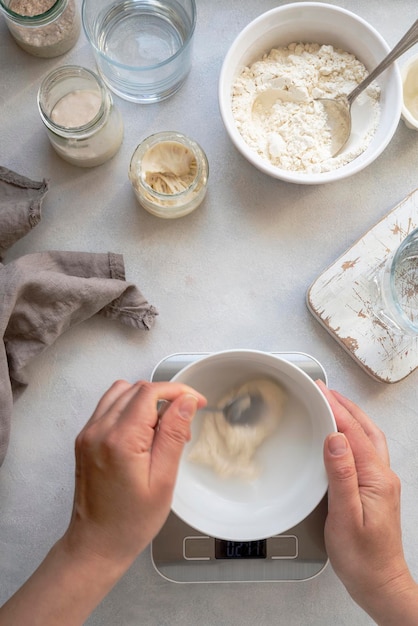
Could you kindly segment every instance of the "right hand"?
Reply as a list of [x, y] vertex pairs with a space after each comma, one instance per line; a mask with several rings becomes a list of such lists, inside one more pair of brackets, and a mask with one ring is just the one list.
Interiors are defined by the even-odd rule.
[[[206, 404], [206, 399], [194, 389], [179, 383], [150, 383], [142, 381], [132, 385], [125, 381], [117, 381], [103, 396], [92, 416], [78, 436], [76, 443], [76, 482], [73, 515], [65, 537], [69, 546], [76, 552], [85, 547], [110, 561], [120, 563], [131, 562], [157, 534], [169, 513], [179, 463], [184, 445], [191, 438], [190, 425], [196, 411]], [[158, 402], [163, 399], [169, 402], [162, 416], [157, 413]]]
[[[141, 381], [134, 384], [118, 380], [101, 398], [92, 416], [78, 436], [76, 442], [76, 482], [72, 520], [64, 536], [54, 545], [36, 571], [0, 610], [0, 622], [2, 626], [30, 624], [34, 626], [81, 626], [93, 610], [160, 529], [169, 513], [178, 468], [183, 448], [191, 435], [191, 422], [197, 410], [206, 405], [206, 399], [191, 387], [178, 383], [152, 383]], [[160, 399], [168, 402], [162, 415], [157, 410]]]
[[[400, 481], [389, 465], [389, 456], [385, 435], [360, 408], [337, 392], [328, 390], [324, 384], [318, 381], [319, 386], [328, 400], [335, 417], [339, 432], [327, 436], [324, 448], [324, 460], [329, 480], [328, 502], [329, 507], [325, 530], [326, 547], [332, 566], [354, 600], [374, 617], [381, 617], [381, 611], [389, 611], [388, 606], [393, 607], [394, 598], [400, 598], [411, 591], [416, 595], [417, 589], [405, 562], [402, 543], [400, 516]], [[380, 623], [393, 623], [387, 620], [388, 614]]]

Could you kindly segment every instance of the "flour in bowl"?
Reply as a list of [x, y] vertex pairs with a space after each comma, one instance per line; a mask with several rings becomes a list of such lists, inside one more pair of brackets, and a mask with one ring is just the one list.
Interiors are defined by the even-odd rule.
[[265, 407], [260, 418], [253, 423], [249, 423], [242, 425], [228, 423], [222, 413], [209, 413], [205, 416], [199, 437], [189, 455], [188, 459], [212, 468], [222, 478], [235, 477], [247, 480], [253, 480], [259, 475], [261, 468], [255, 460], [254, 455], [264, 440], [273, 434], [280, 422], [286, 397], [284, 390], [274, 381], [267, 379], [257, 379], [245, 383], [221, 399], [219, 403], [220, 408], [236, 397], [245, 394], [260, 394]]
[[[376, 131], [380, 115], [380, 88], [373, 82], [354, 102], [361, 120], [361, 137], [356, 139], [351, 148], [332, 158], [331, 134], [322, 105], [314, 100], [320, 98], [335, 98], [341, 95], [348, 95], [368, 74], [367, 68], [353, 55], [330, 45], [293, 43], [288, 46], [275, 48], [241, 72], [234, 82], [232, 94], [232, 111], [237, 128], [246, 143], [264, 159], [283, 170], [316, 173], [334, 170], [351, 161], [362, 153], [368, 146]], [[286, 94], [284, 99], [278, 99], [270, 109], [254, 103], [258, 94], [270, 88], [282, 90]]]

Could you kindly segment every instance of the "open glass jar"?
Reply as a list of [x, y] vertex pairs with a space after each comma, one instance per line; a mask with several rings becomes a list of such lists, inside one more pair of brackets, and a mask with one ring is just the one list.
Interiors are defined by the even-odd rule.
[[164, 218], [177, 218], [189, 214], [199, 206], [206, 194], [209, 170], [207, 158], [203, 150], [196, 142], [182, 134], [174, 131], [166, 131], [152, 135], [146, 139], [136, 148], [131, 159], [129, 170], [129, 177], [138, 200], [145, 209], [154, 215]]
[[41, 118], [46, 128], [50, 142], [55, 150], [63, 159], [72, 164], [83, 167], [93, 167], [103, 163], [115, 155], [119, 149], [123, 139], [123, 119], [115, 107], [110, 93], [100, 78], [93, 72], [80, 66], [63, 66], [52, 71], [42, 82], [38, 92], [38, 106]]
[[50, 58], [62, 55], [72, 48], [77, 41], [80, 33], [81, 23], [80, 15], [74, 0], [0, 0], [0, 9], [3, 13], [10, 32], [18, 45], [27, 52], [38, 57]]
[[377, 313], [378, 317], [394, 331], [406, 335], [417, 337], [418, 333], [418, 227], [408, 234], [398, 247], [389, 257], [377, 278], [379, 293], [379, 305]]

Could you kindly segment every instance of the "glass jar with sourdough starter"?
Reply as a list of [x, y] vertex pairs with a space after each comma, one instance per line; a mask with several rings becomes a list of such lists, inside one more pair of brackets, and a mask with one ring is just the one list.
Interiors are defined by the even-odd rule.
[[132, 156], [128, 174], [138, 201], [147, 211], [159, 217], [166, 218], [176, 218], [184, 216], [190, 213], [199, 206], [206, 194], [209, 170], [207, 158], [203, 150], [196, 142], [182, 134], [174, 131], [166, 131], [152, 135], [146, 139], [137, 147]]
[[119, 149], [123, 139], [123, 123], [121, 115], [115, 107], [110, 93], [100, 78], [93, 72], [80, 66], [63, 66], [52, 71], [43, 81], [38, 92], [38, 106], [41, 118], [46, 128], [50, 142], [57, 153], [69, 163], [83, 167], [93, 167], [103, 163], [115, 155]]
[[62, 55], [74, 46], [78, 39], [80, 33], [81, 23], [79, 12], [74, 0], [0, 0], [0, 9], [3, 13], [10, 32], [18, 45], [27, 52], [38, 57], [50, 58]]

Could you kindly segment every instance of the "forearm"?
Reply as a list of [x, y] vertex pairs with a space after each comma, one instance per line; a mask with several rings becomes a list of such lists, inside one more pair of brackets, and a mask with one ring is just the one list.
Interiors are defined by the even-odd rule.
[[85, 551], [75, 553], [69, 550], [65, 537], [55, 544], [39, 567], [22, 587], [0, 609], [0, 626], [74, 626], [82, 625], [94, 609], [129, 567], [130, 563], [105, 563], [103, 558]]

